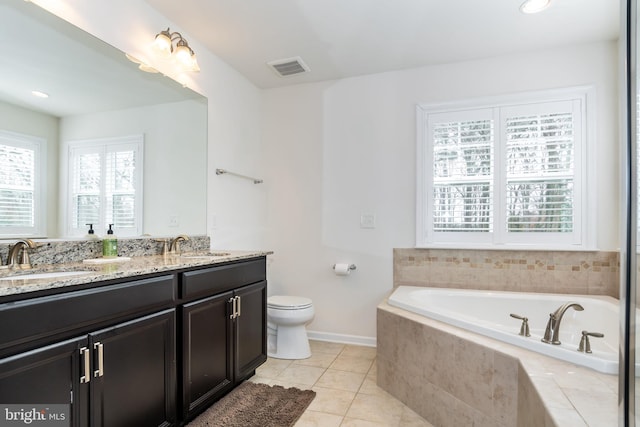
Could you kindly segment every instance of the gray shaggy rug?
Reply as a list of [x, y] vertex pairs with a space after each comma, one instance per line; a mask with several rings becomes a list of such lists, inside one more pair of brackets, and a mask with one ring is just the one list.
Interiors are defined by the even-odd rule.
[[293, 426], [317, 394], [311, 390], [302, 390], [295, 388], [285, 388], [281, 386], [273, 386], [245, 381], [224, 397], [213, 405], [186, 426], [191, 427], [202, 427], [206, 426], [227, 427], [288, 427]]

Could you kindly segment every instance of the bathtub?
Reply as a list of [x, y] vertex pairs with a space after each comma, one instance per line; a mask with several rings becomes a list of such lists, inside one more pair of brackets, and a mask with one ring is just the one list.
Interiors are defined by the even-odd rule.
[[[618, 374], [619, 309], [618, 300], [605, 296], [592, 296], [561, 294], [526, 293], [398, 286], [387, 300], [390, 305], [400, 308], [517, 346], [572, 363], [590, 368], [603, 373]], [[561, 345], [553, 345], [541, 342], [550, 314], [565, 302], [576, 302], [584, 306], [584, 311], [577, 311], [571, 308], [566, 311], [561, 323], [559, 338]], [[604, 333], [604, 338], [590, 338], [592, 354], [577, 352], [583, 330]], [[530, 328], [530, 337], [519, 336], [521, 321], [510, 317], [511, 313], [527, 317]]]

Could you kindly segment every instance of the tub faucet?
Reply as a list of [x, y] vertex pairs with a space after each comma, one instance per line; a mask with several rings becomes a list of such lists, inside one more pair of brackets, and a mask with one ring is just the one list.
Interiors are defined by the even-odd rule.
[[[32, 267], [30, 261], [29, 255], [27, 249], [35, 249], [38, 245], [30, 239], [20, 239], [12, 246], [8, 254], [7, 259], [7, 264], [9, 267], [13, 267], [17, 266], [24, 269], [29, 269]], [[19, 260], [18, 258], [18, 254], [22, 251]]]
[[577, 311], [583, 311], [584, 309], [580, 304], [573, 302], [568, 302], [560, 306], [554, 313], [550, 313], [550, 317], [548, 322], [546, 328], [544, 336], [541, 340], [543, 342], [555, 345], [560, 345], [561, 343], [559, 340], [559, 333], [561, 321], [566, 311], [567, 310], [572, 307]]

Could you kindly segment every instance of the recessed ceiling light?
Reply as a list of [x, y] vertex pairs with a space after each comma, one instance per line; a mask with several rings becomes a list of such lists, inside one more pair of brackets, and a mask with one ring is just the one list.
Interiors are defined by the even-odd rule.
[[527, 14], [532, 14], [540, 12], [544, 10], [550, 6], [552, 0], [526, 0], [520, 7], [520, 11]]
[[33, 90], [32, 92], [31, 90], [32, 95], [33, 95], [37, 97], [44, 98], [48, 98], [49, 96], [48, 94], [37, 90]]

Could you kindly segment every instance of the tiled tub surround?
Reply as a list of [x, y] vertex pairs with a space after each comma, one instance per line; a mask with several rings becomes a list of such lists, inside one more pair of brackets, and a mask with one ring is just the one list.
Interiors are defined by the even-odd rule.
[[[88, 265], [81, 262], [71, 262], [59, 264], [40, 265], [31, 271], [0, 270], [0, 278], [12, 277], [12, 280], [0, 280], [0, 299], [7, 300], [15, 300], [30, 292], [45, 291], [52, 289], [89, 284], [103, 281], [171, 271], [198, 266], [212, 265], [268, 255], [272, 253], [268, 251], [227, 251], [228, 255], [212, 257], [194, 258], [188, 258], [171, 255], [160, 255], [132, 256], [130, 261], [124, 262], [95, 265]], [[20, 277], [20, 274], [53, 271], [80, 271], [87, 272], [81, 275], [50, 279], [29, 279], [28, 276]]]
[[394, 264], [393, 269], [394, 287], [402, 285], [525, 292], [561, 293], [595, 295], [607, 295], [615, 298], [619, 298], [619, 256], [617, 252], [479, 250], [395, 248], [393, 255]]
[[[617, 374], [619, 362], [619, 301], [607, 296], [595, 296], [495, 291], [469, 290], [407, 286], [401, 286], [394, 289], [387, 301], [390, 305], [400, 308], [470, 331], [552, 357], [609, 374]], [[570, 307], [563, 315], [558, 337], [561, 342], [558, 346], [542, 342], [550, 314], [567, 302], [578, 303], [584, 310], [579, 312]], [[581, 330], [602, 333], [603, 337], [590, 339], [591, 353], [576, 351], [581, 343]], [[510, 318], [512, 313], [527, 317], [530, 336], [521, 336], [522, 320]]]
[[475, 426], [500, 427], [523, 426], [617, 426], [617, 399], [618, 377], [597, 372], [535, 353], [391, 306], [385, 301], [378, 306], [377, 321], [377, 341], [378, 385], [436, 426]]
[[[31, 264], [35, 267], [46, 265], [80, 262], [85, 259], [98, 258], [102, 256], [102, 240], [76, 239], [69, 240], [55, 239], [47, 239], [43, 240], [33, 239], [39, 246], [35, 249], [29, 249]], [[166, 237], [145, 237], [132, 238], [118, 238], [118, 256], [136, 257], [161, 254], [162, 244], [156, 240]], [[182, 253], [208, 251], [210, 247], [210, 236], [189, 236], [189, 241], [181, 241], [180, 245]], [[0, 242], [0, 258], [5, 265], [9, 249], [17, 239]]]

